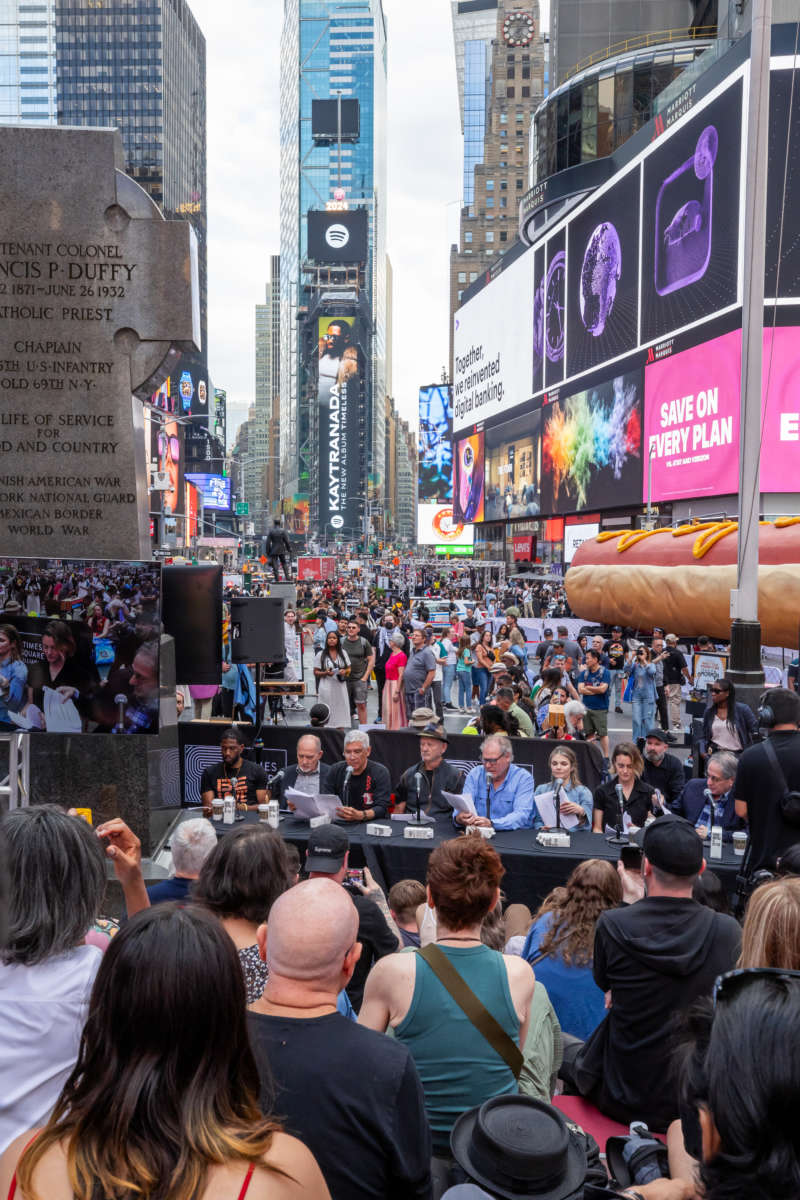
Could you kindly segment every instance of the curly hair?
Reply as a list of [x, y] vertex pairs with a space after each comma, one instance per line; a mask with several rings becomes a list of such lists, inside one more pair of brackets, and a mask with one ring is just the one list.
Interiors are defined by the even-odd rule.
[[427, 880], [437, 912], [447, 928], [454, 931], [471, 926], [482, 920], [493, 906], [497, 889], [505, 872], [498, 852], [481, 837], [473, 836], [446, 841], [433, 851], [428, 861]]
[[557, 952], [568, 966], [587, 966], [592, 962], [595, 926], [601, 913], [622, 903], [622, 888], [620, 879], [613, 864], [604, 860], [590, 859], [582, 862], [571, 873], [564, 888], [558, 888], [545, 899], [536, 914], [535, 920], [547, 913], [552, 913], [551, 923], [538, 949], [537, 956], [546, 957]]

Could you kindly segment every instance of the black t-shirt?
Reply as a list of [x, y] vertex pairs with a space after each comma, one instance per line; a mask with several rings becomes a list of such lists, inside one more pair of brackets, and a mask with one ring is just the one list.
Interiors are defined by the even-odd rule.
[[256, 790], [265, 790], [267, 786], [267, 775], [261, 766], [243, 758], [240, 768], [229, 766], [222, 762], [208, 767], [203, 771], [200, 788], [201, 795], [209, 791], [213, 793], [214, 798], [223, 798], [234, 793], [233, 781], [236, 781], [235, 792], [237, 803], [242, 804], [246, 802], [250, 807], [258, 804]]
[[666, 656], [663, 661], [663, 677], [665, 685], [678, 684], [682, 683], [683, 679], [683, 669], [687, 667], [687, 663], [683, 654], [678, 650], [673, 648], [667, 650]]
[[[791, 825], [784, 821], [780, 811], [780, 800], [783, 790], [762, 743], [746, 748], [740, 757], [734, 787], [734, 797], [747, 804], [751, 848], [748, 869], [754, 871], [764, 868], [775, 869], [775, 859], [800, 840], [800, 827]], [[783, 773], [789, 790], [800, 790], [800, 732], [780, 731], [771, 733], [770, 740]]]
[[358, 941], [362, 944], [362, 953], [356, 966], [351, 980], [346, 989], [354, 1009], [358, 1012], [362, 1003], [364, 987], [368, 973], [375, 961], [398, 950], [397, 939], [390, 929], [383, 914], [372, 899], [348, 888], [350, 894], [359, 916]]
[[310, 1149], [318, 1163], [334, 1200], [431, 1200], [430, 1170], [431, 1140], [421, 1083], [412, 1057], [404, 1044], [354, 1023], [338, 1013], [311, 1018], [288, 1018], [249, 1012], [247, 1016], [251, 1044], [261, 1080], [261, 1105], [265, 1114], [276, 1114], [284, 1121], [286, 1132], [299, 1138]]
[[391, 794], [391, 779], [387, 768], [370, 757], [362, 774], [351, 775], [345, 796], [344, 782], [347, 766], [346, 762], [341, 761], [333, 765], [330, 770], [329, 783], [333, 793], [341, 799], [343, 805], [363, 811], [373, 808], [377, 820], [386, 816]]
[[678, 1091], [672, 1071], [676, 1019], [699, 997], [710, 997], [715, 977], [733, 968], [740, 950], [741, 930], [734, 918], [708, 910], [690, 898], [647, 897], [634, 904], [601, 913], [596, 926], [593, 963], [593, 978], [602, 991], [612, 991], [610, 1012], [584, 1045], [575, 1070], [579, 1087], [607, 1115], [622, 1123], [641, 1118], [656, 1132], [664, 1132], [669, 1122], [678, 1117]]
[[603, 649], [609, 660], [610, 669], [617, 671], [623, 670], [625, 657], [625, 648], [621, 641], [617, 639], [612, 639], [606, 642]]
[[[623, 809], [637, 827], [642, 827], [653, 809], [654, 788], [641, 779], [637, 779], [629, 798], [624, 802]], [[604, 825], [614, 829], [617, 824], [623, 824], [618, 795], [616, 791], [616, 779], [612, 779], [597, 788], [594, 794], [594, 809], [603, 811]]]

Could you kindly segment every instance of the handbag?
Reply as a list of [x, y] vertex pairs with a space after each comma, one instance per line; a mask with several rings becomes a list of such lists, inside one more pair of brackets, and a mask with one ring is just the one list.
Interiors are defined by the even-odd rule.
[[475, 1027], [509, 1067], [518, 1081], [524, 1061], [523, 1054], [508, 1034], [466, 983], [441, 949], [433, 944], [415, 951], [423, 958], [455, 1002]]
[[632, 700], [635, 687], [635, 676], [632, 671], [628, 677], [623, 694], [623, 702], [631, 702]]

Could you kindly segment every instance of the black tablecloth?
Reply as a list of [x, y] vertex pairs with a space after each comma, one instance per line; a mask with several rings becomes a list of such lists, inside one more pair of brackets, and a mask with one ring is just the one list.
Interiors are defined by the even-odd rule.
[[[556, 886], [563, 884], [578, 863], [588, 858], [619, 859], [619, 847], [609, 845], [604, 835], [587, 832], [572, 832], [570, 846], [562, 848], [540, 846], [532, 829], [511, 831], [498, 831], [491, 843], [501, 856], [506, 871], [501, 886], [508, 903], [521, 902], [533, 908]], [[450, 818], [437, 818], [434, 839], [410, 841], [403, 836], [404, 822], [380, 822], [392, 826], [392, 838], [378, 838], [366, 834], [364, 823], [342, 824], [351, 840], [350, 864], [353, 868], [367, 865], [384, 890], [406, 877], [425, 881], [428, 856], [435, 847], [450, 837], [459, 836]], [[719, 875], [727, 891], [733, 895], [743, 859], [734, 854], [732, 846], [724, 844], [722, 860], [709, 861], [709, 868]], [[285, 840], [298, 846], [302, 860], [310, 831], [308, 822], [291, 816], [283, 816], [279, 831]], [[257, 813], [249, 812], [244, 819], [250, 824], [258, 820]], [[232, 827], [219, 824], [217, 830], [221, 836]], [[196, 810], [184, 810], [183, 818], [198, 814]]]

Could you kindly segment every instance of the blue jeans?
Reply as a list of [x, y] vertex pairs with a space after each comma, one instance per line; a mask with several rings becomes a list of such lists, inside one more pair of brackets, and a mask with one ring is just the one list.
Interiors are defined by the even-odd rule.
[[479, 690], [479, 706], [483, 705], [489, 690], [490, 680], [490, 674], [487, 668], [478, 667], [473, 669], [473, 680], [477, 683]]
[[639, 738], [645, 739], [649, 729], [653, 727], [655, 718], [655, 702], [654, 698], [634, 692], [632, 699], [632, 735], [634, 742]]
[[472, 676], [470, 670], [463, 671], [457, 669], [458, 695], [458, 706], [461, 708], [469, 707], [470, 703], [472, 686]]
[[452, 705], [452, 690], [456, 674], [456, 663], [450, 664], [443, 664], [442, 697], [444, 705]]

